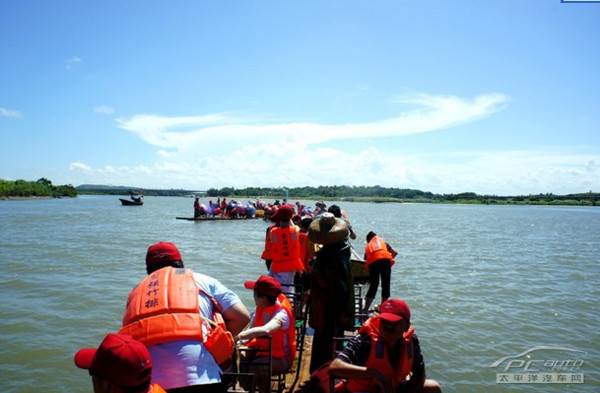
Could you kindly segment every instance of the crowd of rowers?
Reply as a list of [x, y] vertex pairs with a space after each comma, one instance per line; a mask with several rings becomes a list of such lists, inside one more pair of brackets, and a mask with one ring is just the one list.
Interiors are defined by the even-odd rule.
[[[357, 326], [355, 294], [350, 266], [351, 248], [349, 241], [352, 232], [339, 207], [318, 202], [312, 215], [300, 216], [292, 204], [282, 204], [269, 216], [273, 224], [267, 229], [262, 257], [267, 263], [267, 271], [256, 279], [244, 282], [244, 286], [253, 291], [255, 309], [253, 318], [238, 296], [216, 279], [185, 267], [180, 252], [172, 242], [159, 242], [149, 247], [146, 256], [146, 277], [130, 292], [120, 330], [107, 336], [98, 349], [90, 348], [77, 351], [74, 364], [90, 371], [95, 392], [138, 393], [225, 393], [230, 385], [222, 379], [223, 372], [238, 364], [239, 371], [251, 373], [256, 379], [248, 385], [238, 380], [244, 390], [271, 393], [270, 375], [289, 372], [296, 357], [296, 317], [299, 313], [313, 330], [310, 364], [310, 378], [299, 386], [301, 393], [375, 393], [442, 392], [438, 383], [425, 378], [425, 367], [418, 340], [410, 321], [412, 311], [402, 299], [386, 299], [365, 322]], [[380, 255], [392, 259], [386, 243], [370, 232], [371, 240], [366, 247], [367, 263]], [[356, 334], [337, 355], [334, 337], [344, 336], [347, 330]], [[332, 391], [330, 376], [341, 378]], [[240, 352], [240, 359], [231, 358], [236, 349]], [[300, 280], [300, 304], [296, 296]], [[298, 226], [293, 223], [294, 216], [299, 216]], [[243, 348], [255, 349], [242, 355]], [[265, 358], [270, 366], [265, 370]]]
[[200, 202], [199, 197], [196, 197], [193, 205], [194, 211], [194, 218], [207, 217], [238, 218], [250, 218], [254, 217], [259, 209], [256, 203], [249, 201], [246, 205], [239, 201], [233, 200], [228, 201], [225, 197], [221, 200], [221, 198], [218, 198], [216, 204], [210, 199], [208, 206]]
[[[226, 197], [218, 198], [216, 202], [209, 200], [208, 205], [201, 203], [199, 197], [195, 197], [193, 206], [194, 212], [194, 218], [205, 217], [244, 218], [252, 218], [259, 214], [269, 221], [271, 216], [275, 214], [279, 207], [283, 205], [288, 205], [285, 198], [281, 203], [278, 199], [272, 203], [261, 200], [243, 202], [233, 199], [228, 201]], [[324, 202], [316, 202], [314, 209], [304, 205], [297, 201], [293, 207], [295, 209], [294, 222], [297, 225], [300, 218], [305, 216], [316, 217], [328, 211]], [[342, 216], [336, 215], [338, 217], [343, 217], [348, 221], [348, 217], [345, 211], [339, 210]]]

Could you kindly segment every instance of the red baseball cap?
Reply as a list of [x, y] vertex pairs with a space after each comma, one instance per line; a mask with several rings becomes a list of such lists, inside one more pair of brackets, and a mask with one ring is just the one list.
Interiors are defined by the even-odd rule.
[[263, 294], [269, 296], [277, 296], [282, 293], [282, 289], [281, 285], [277, 280], [270, 276], [265, 275], [261, 275], [256, 281], [245, 281], [244, 284], [245, 288], [250, 289], [255, 289], [258, 293]]
[[272, 221], [283, 221], [290, 220], [294, 214], [295, 213], [293, 205], [285, 204], [279, 207], [277, 211], [271, 218]]
[[90, 348], [80, 349], [74, 357], [75, 365], [80, 368], [90, 370], [90, 373], [98, 375], [108, 380], [115, 385], [122, 387], [132, 387], [137, 386], [147, 381], [151, 378], [152, 362], [149, 352], [145, 345], [128, 335], [116, 334], [111, 333], [107, 335], [100, 345], [97, 349]]
[[170, 242], [159, 242], [149, 247], [147, 251], [146, 260], [146, 265], [148, 266], [161, 263], [166, 263], [180, 261], [182, 260], [180, 252], [174, 244]]
[[390, 322], [396, 322], [402, 320], [410, 321], [410, 309], [408, 305], [403, 300], [397, 299], [388, 299], [380, 305], [380, 312], [379, 316], [380, 318]]

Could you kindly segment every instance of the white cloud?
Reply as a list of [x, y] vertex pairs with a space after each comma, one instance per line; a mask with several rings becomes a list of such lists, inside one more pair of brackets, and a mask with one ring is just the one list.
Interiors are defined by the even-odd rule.
[[0, 117], [15, 118], [22, 118], [22, 117], [21, 113], [15, 110], [8, 109], [6, 108], [0, 107]]
[[[600, 169], [596, 163], [600, 157], [576, 152], [558, 152], [545, 149], [517, 151], [475, 152], [456, 153], [442, 157], [423, 155], [396, 155], [384, 153], [373, 147], [367, 147], [355, 155], [330, 147], [311, 150], [297, 148], [292, 144], [255, 147], [248, 146], [221, 157], [206, 156], [182, 159], [176, 157], [148, 166], [126, 167], [106, 167], [94, 170], [82, 163], [72, 164], [70, 168], [95, 179], [94, 183], [133, 185], [149, 188], [184, 188], [195, 189], [256, 186], [262, 187], [340, 185], [358, 185], [410, 188], [437, 193], [475, 192], [479, 194], [502, 195], [523, 195], [545, 193], [563, 194], [593, 190], [597, 191], [600, 183]], [[93, 182], [83, 179], [81, 183]]]
[[73, 171], [77, 171], [87, 173], [89, 173], [93, 171], [91, 167], [83, 163], [79, 162], [73, 162], [69, 164], [69, 169]]
[[114, 109], [107, 106], [102, 105], [94, 108], [94, 112], [107, 115], [110, 115], [114, 113]]
[[585, 152], [585, 147], [578, 150], [558, 150], [554, 148], [537, 148], [528, 150], [456, 152], [450, 157], [441, 157], [441, 163], [429, 167], [426, 163], [415, 160], [421, 167], [428, 169], [430, 174], [437, 174], [433, 184], [424, 182], [421, 189], [446, 193], [455, 193], [471, 191], [481, 194], [504, 195], [522, 195], [544, 193], [566, 194], [594, 190], [598, 191], [598, 184], [600, 184], [600, 169], [593, 163], [600, 157]]
[[229, 113], [183, 117], [166, 117], [154, 115], [142, 115], [117, 119], [118, 127], [133, 133], [145, 142], [159, 148], [151, 163], [135, 167], [105, 167], [96, 171], [80, 163], [71, 164], [72, 169], [106, 184], [132, 184], [148, 188], [186, 188], [191, 189], [257, 186], [261, 187], [282, 186], [357, 185], [411, 188], [438, 193], [455, 193], [471, 191], [479, 194], [518, 195], [543, 192], [564, 193], [589, 191], [600, 184], [599, 156], [585, 153], [585, 147], [569, 151], [544, 148], [518, 151], [476, 151], [445, 153], [399, 154], [378, 149], [376, 145], [366, 145], [358, 151], [345, 151], [338, 139], [388, 137], [436, 131], [486, 117], [504, 108], [509, 99], [501, 94], [488, 94], [469, 99], [452, 96], [413, 95], [393, 98], [398, 102], [417, 106], [415, 110], [401, 113], [395, 117], [369, 123], [330, 125], [307, 123], [260, 123], [255, 120], [238, 118]]
[[475, 120], [489, 115], [503, 108], [509, 98], [501, 94], [482, 95], [470, 100], [454, 96], [438, 96], [422, 94], [395, 98], [399, 102], [421, 105], [420, 109], [410, 112], [401, 113], [395, 117], [370, 123], [363, 123], [336, 125], [327, 125], [311, 123], [251, 124], [244, 124], [243, 120], [224, 113], [202, 116], [178, 117], [163, 117], [155, 115], [137, 115], [128, 119], [122, 118], [117, 119], [118, 127], [132, 132], [146, 142], [166, 149], [173, 148], [183, 151], [210, 146], [214, 148], [224, 146], [235, 148], [247, 144], [249, 139], [255, 141], [270, 140], [276, 135], [278, 139], [296, 143], [307, 141], [314, 143], [323, 143], [340, 139], [371, 137], [396, 136], [434, 131]]
[[363, 94], [364, 92], [369, 90], [371, 88], [367, 85], [359, 85], [361, 86], [357, 86], [353, 89], [338, 96], [333, 99], [333, 103], [334, 105], [338, 105], [343, 103], [348, 100], [352, 99]]
[[70, 71], [80, 66], [82, 59], [76, 56], [73, 56], [65, 60], [65, 68]]

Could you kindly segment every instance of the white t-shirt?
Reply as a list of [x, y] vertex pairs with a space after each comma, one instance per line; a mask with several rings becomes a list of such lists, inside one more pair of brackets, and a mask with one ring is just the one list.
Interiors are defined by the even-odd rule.
[[[286, 310], [282, 307], [275, 313], [273, 317], [268, 319], [268, 321], [265, 321], [265, 324], [272, 320], [272, 319], [278, 318], [281, 324], [279, 330], [285, 330], [289, 329], [291, 322], [289, 315]], [[286, 356], [289, 355], [289, 344], [288, 337], [285, 333], [283, 337], [284, 343], [283, 341]], [[254, 327], [254, 322], [255, 312], [253, 312], [251, 326]]]
[[[273, 318], [277, 318], [281, 321], [281, 325], [280, 329], [285, 330], [289, 329], [291, 322], [291, 321], [287, 312], [285, 309], [281, 308], [278, 312], [276, 312]], [[284, 333], [283, 338], [284, 342], [283, 342], [285, 350], [285, 356], [289, 355], [289, 344], [288, 335]]]
[[[220, 383], [221, 370], [211, 355], [201, 342], [194, 340], [182, 340], [159, 344], [148, 347], [153, 362], [152, 381], [158, 384], [164, 389], [169, 389], [188, 386]], [[212, 296], [221, 306], [224, 312], [233, 305], [241, 302], [239, 297], [214, 278], [198, 273], [194, 273], [194, 278], [196, 282], [204, 291]], [[213, 303], [207, 296], [199, 294], [200, 311], [203, 316], [212, 318]]]
[[278, 319], [281, 321], [281, 325], [280, 329], [285, 330], [287, 330], [290, 326], [291, 321], [288, 314], [284, 308], [281, 308], [281, 309], [277, 311], [273, 317]]

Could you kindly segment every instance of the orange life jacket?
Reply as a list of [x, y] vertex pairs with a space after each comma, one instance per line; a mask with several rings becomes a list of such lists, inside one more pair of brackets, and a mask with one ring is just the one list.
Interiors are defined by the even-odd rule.
[[166, 391], [159, 385], [155, 383], [151, 383], [151, 386], [152, 388], [150, 392], [153, 393], [166, 393]]
[[369, 242], [365, 248], [366, 259], [365, 266], [365, 270], [373, 262], [383, 259], [390, 259], [392, 266], [395, 262], [392, 255], [389, 251], [386, 243], [383, 239], [378, 236], [374, 236]]
[[[304, 271], [310, 275], [311, 269], [310, 262], [314, 253], [314, 246], [308, 238], [308, 234], [301, 231], [298, 235], [300, 249], [299, 254], [303, 262], [304, 266]], [[313, 247], [312, 254], [309, 249], [309, 245]]]
[[[282, 302], [278, 299], [273, 306], [265, 307], [257, 306], [254, 318], [253, 327], [263, 326], [270, 321], [275, 314], [281, 309], [285, 310], [290, 321], [290, 325], [287, 330], [279, 329], [272, 334], [271, 344], [272, 348], [272, 356], [278, 358], [283, 358], [287, 356], [288, 362], [290, 366], [295, 358], [296, 350], [295, 321], [289, 300], [282, 293], [279, 297], [284, 297], [287, 301]], [[258, 337], [253, 339], [248, 342], [248, 347], [258, 349], [258, 356], [268, 356], [268, 339]], [[286, 356], [286, 344], [284, 340], [284, 335], [287, 336], [287, 343], [288, 351]]]
[[277, 301], [285, 308], [293, 311], [293, 307], [289, 299], [285, 294], [281, 293], [280, 293], [277, 298]]
[[[219, 364], [231, 356], [234, 349], [234, 343], [230, 333], [226, 331], [226, 327], [220, 313], [221, 307], [212, 297], [201, 289], [195, 281], [193, 272], [189, 269], [165, 267], [148, 275], [135, 289], [130, 292], [120, 334], [127, 334], [148, 346], [179, 340], [196, 340], [203, 343]], [[202, 293], [210, 298], [213, 305], [213, 320], [204, 317], [200, 314], [198, 294]]]
[[300, 256], [299, 229], [297, 226], [290, 226], [282, 228], [276, 226], [270, 231], [272, 263], [271, 268], [272, 272], [275, 273], [292, 271], [302, 271], [304, 266], [303, 262]]
[[[364, 332], [370, 335], [371, 339], [371, 349], [365, 366], [379, 370], [382, 374], [391, 380], [394, 390], [405, 381], [411, 373], [414, 361], [413, 344], [412, 340], [414, 333], [414, 329], [411, 325], [401, 341], [400, 356], [395, 370], [389, 361], [389, 348], [381, 339], [379, 333], [380, 319], [377, 317], [372, 317], [359, 328], [359, 334]], [[371, 379], [350, 379], [345, 382], [345, 387], [351, 392], [377, 392], [379, 388], [375, 381]]]
[[270, 235], [271, 230], [277, 226], [275, 225], [271, 225], [266, 229], [266, 233], [264, 249], [261, 256], [261, 259], [266, 260], [272, 260], [271, 240]]

